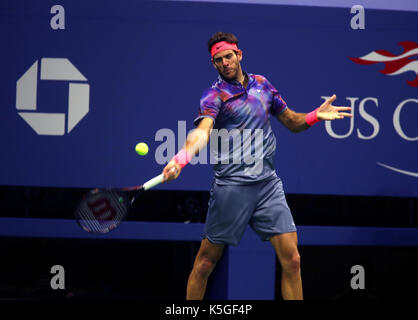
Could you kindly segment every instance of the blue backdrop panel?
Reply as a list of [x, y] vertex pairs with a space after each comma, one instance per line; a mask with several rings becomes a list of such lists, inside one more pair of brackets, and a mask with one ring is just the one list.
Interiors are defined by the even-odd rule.
[[[0, 142], [2, 146], [0, 170], [0, 183], [4, 185], [23, 185], [79, 187], [136, 185], [161, 172], [163, 165], [157, 155], [163, 144], [174, 136], [175, 153], [184, 140], [185, 132], [193, 128], [192, 121], [197, 113], [201, 93], [216, 79], [217, 73], [210, 63], [206, 45], [209, 38], [216, 31], [223, 30], [237, 34], [243, 54], [242, 66], [245, 71], [266, 76], [280, 92], [290, 107], [299, 112], [309, 112], [322, 103], [325, 96], [338, 95], [336, 105], [352, 105], [354, 118], [333, 122], [327, 130], [325, 121], [300, 134], [292, 134], [273, 118], [272, 123], [277, 139], [276, 167], [287, 192], [320, 194], [418, 196], [418, 87], [412, 82], [416, 77], [417, 50], [412, 47], [418, 40], [418, 12], [365, 10], [365, 30], [354, 30], [349, 26], [353, 16], [349, 9], [270, 5], [140, 1], [59, 1], [65, 11], [65, 29], [54, 30], [51, 25], [57, 13], [50, 10], [57, 2], [20, 0], [0, 2], [0, 36], [2, 43], [0, 54], [0, 108]], [[208, 190], [212, 181], [212, 170], [208, 163], [187, 166], [179, 179], [158, 188], [181, 190]], [[61, 114], [61, 118], [50, 120], [64, 131], [60, 134], [40, 134], [21, 116], [22, 111], [28, 114]], [[379, 72], [386, 67], [383, 63], [363, 65], [353, 62], [350, 57], [361, 57], [377, 50], [394, 62], [399, 74], [390, 76]], [[149, 155], [141, 157], [134, 152], [135, 144], [142, 141], [150, 146]], [[70, 83], [74, 87], [88, 86], [88, 93], [71, 92]], [[22, 84], [23, 78], [36, 83], [36, 89], [29, 90]], [[81, 76], [68, 81], [70, 70], [78, 70]], [[57, 58], [62, 62], [59, 68], [48, 69]], [[50, 74], [58, 69], [64, 76], [60, 79]], [[402, 73], [400, 62], [405, 62], [410, 70]], [[404, 50], [398, 43], [408, 41], [410, 45]], [[74, 68], [63, 66], [66, 58]], [[36, 109], [27, 102], [36, 101]]]

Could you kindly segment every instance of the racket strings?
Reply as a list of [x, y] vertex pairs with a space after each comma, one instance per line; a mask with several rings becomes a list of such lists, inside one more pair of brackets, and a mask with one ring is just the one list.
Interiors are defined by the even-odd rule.
[[117, 227], [124, 218], [128, 210], [128, 203], [129, 199], [124, 195], [116, 192], [102, 191], [103, 192], [98, 192], [91, 195], [84, 200], [79, 207], [76, 213], [76, 217], [78, 222], [83, 229], [88, 232], [105, 233]]

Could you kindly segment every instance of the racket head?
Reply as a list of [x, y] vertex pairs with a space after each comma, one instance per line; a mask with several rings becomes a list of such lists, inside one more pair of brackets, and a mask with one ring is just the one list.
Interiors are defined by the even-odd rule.
[[95, 189], [87, 193], [76, 207], [75, 214], [75, 219], [82, 229], [91, 233], [104, 234], [118, 227], [127, 214], [131, 203], [127, 193], [119, 190], [113, 190]]

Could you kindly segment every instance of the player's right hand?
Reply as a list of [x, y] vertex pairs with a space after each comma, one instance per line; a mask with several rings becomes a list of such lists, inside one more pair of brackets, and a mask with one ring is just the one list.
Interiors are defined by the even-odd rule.
[[181, 166], [175, 162], [174, 161], [170, 161], [163, 170], [164, 180], [164, 182], [167, 182], [176, 179], [180, 174], [181, 170]]

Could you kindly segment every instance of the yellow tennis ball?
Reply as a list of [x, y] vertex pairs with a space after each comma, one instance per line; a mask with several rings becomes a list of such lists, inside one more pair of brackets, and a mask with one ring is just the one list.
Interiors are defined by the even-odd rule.
[[149, 149], [146, 143], [141, 142], [136, 145], [135, 150], [139, 155], [143, 155], [142, 156], [147, 154]]

